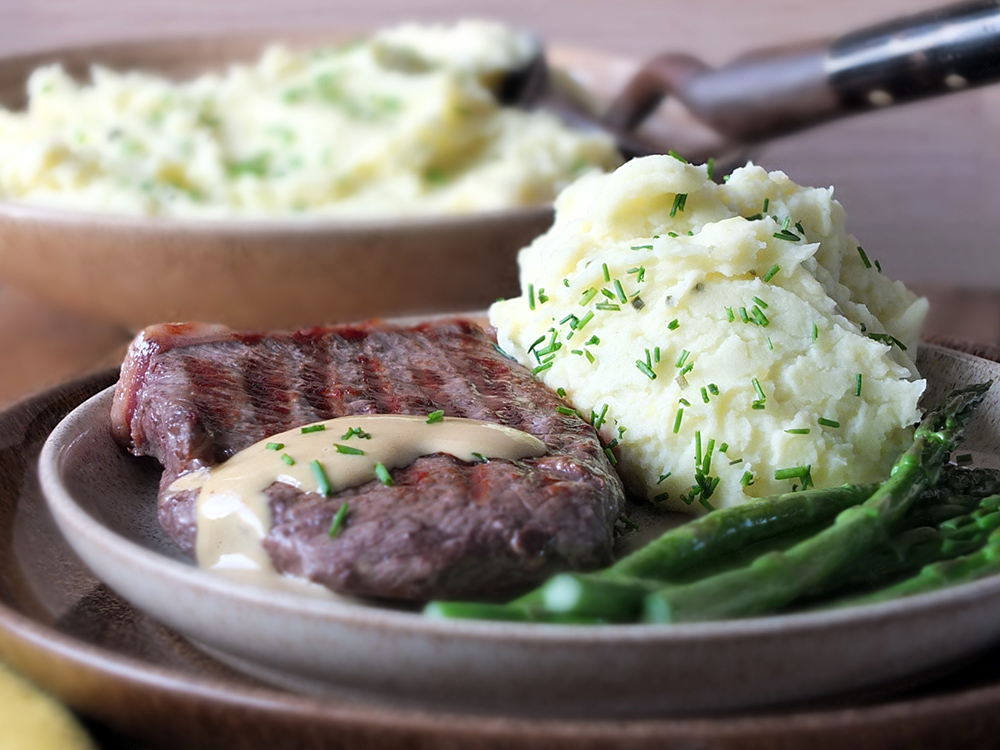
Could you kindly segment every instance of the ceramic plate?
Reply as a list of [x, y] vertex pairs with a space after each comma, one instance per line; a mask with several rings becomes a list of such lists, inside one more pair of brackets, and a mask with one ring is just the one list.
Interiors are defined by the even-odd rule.
[[[303, 691], [438, 710], [554, 717], [630, 717], [754, 708], [879, 684], [958, 659], [1000, 638], [1000, 577], [928, 595], [864, 608], [677, 626], [642, 625], [582, 627], [432, 620], [411, 612], [305, 597], [234, 582], [196, 568], [160, 531], [154, 515], [159, 466], [126, 454], [112, 439], [109, 427], [110, 389], [93, 396], [58, 425], [42, 451], [38, 470], [51, 510], [70, 545], [97, 576], [128, 601], [234, 665], [265, 680]], [[954, 386], [1000, 377], [1000, 364], [929, 345], [920, 352], [920, 364], [929, 381], [927, 399], [930, 404]], [[966, 447], [987, 458], [1000, 454], [1000, 388], [996, 388], [982, 406]]]

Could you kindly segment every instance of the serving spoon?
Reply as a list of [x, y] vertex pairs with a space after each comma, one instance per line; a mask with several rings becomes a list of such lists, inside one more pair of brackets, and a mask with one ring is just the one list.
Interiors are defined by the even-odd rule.
[[[843, 117], [964, 90], [1000, 80], [1000, 0], [974, 0], [894, 20], [828, 40], [759, 50], [715, 70], [691, 55], [667, 52], [645, 62], [603, 113], [595, 112], [553, 79], [542, 51], [528, 67], [508, 78], [500, 97], [521, 107], [551, 109], [575, 126], [612, 132], [626, 157], [666, 152], [669, 148], [696, 163], [715, 157], [721, 173], [740, 163], [750, 146]], [[651, 136], [641, 129], [665, 99], [675, 108], [672, 130]]]

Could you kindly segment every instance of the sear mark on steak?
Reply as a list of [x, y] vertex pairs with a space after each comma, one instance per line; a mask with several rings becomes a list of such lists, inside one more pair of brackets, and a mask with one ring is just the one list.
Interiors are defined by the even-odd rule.
[[[558, 413], [559, 399], [524, 368], [501, 354], [483, 329], [460, 319], [404, 328], [376, 323], [264, 335], [236, 333], [224, 327], [193, 324], [156, 326], [143, 331], [131, 345], [115, 395], [111, 424], [117, 438], [135, 454], [155, 456], [164, 465], [158, 511], [161, 526], [184, 550], [194, 554], [196, 490], [172, 494], [165, 491], [182, 474], [218, 463], [267, 436], [307, 423], [340, 416], [375, 413], [426, 414], [441, 408], [447, 416], [490, 420], [528, 432], [546, 443], [548, 455], [518, 461], [496, 460], [471, 465], [444, 453], [421, 457], [410, 466], [393, 471], [393, 486], [374, 481], [327, 498], [276, 482], [267, 489], [274, 525], [263, 543], [278, 570], [311, 579], [336, 591], [365, 596], [417, 600], [490, 594], [535, 582], [557, 571], [591, 569], [610, 561], [613, 526], [625, 502], [622, 487], [591, 426], [575, 415]], [[335, 539], [327, 535], [334, 515], [344, 502], [349, 503], [349, 519]]]

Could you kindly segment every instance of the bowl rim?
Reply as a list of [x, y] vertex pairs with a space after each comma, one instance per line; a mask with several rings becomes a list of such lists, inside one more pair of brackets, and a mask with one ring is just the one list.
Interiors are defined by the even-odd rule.
[[[690, 643], [721, 643], [736, 640], [744, 642], [781, 636], [814, 634], [832, 627], [860, 627], [879, 622], [906, 620], [917, 614], [926, 614], [959, 606], [973, 606], [983, 598], [1000, 596], [1000, 575], [919, 595], [869, 605], [712, 622], [673, 624], [607, 624], [594, 627], [555, 624], [436, 619], [417, 612], [408, 612], [332, 600], [304, 597], [288, 592], [269, 590], [209, 573], [192, 564], [175, 560], [141, 545], [107, 527], [76, 502], [63, 480], [62, 456], [82, 435], [77, 425], [110, 401], [113, 385], [86, 400], [63, 419], [46, 440], [36, 465], [43, 495], [62, 529], [64, 524], [72, 527], [76, 535], [63, 534], [74, 548], [81, 535], [97, 545], [116, 547], [138, 566], [155, 572], [175, 584], [193, 588], [200, 596], [222, 596], [243, 606], [266, 607], [297, 617], [355, 627], [375, 628], [398, 635], [539, 646], [557, 644], [573, 647], [622, 644], [674, 646]], [[989, 362], [996, 369], [1000, 369], [996, 362], [934, 344], [921, 344], [922, 348], [954, 358]]]

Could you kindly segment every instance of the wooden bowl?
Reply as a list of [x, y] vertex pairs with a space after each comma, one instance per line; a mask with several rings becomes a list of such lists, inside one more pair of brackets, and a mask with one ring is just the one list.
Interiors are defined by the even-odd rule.
[[[317, 219], [199, 221], [136, 218], [46, 209], [0, 202], [0, 279], [66, 309], [136, 329], [158, 321], [213, 321], [244, 329], [291, 328], [370, 317], [483, 308], [498, 297], [517, 294], [516, 252], [552, 224], [551, 204], [461, 216], [353, 221]], [[270, 39], [259, 35], [97, 45], [0, 59], [0, 104], [9, 108], [23, 107], [25, 79], [37, 66], [58, 61], [72, 74], [83, 77], [94, 62], [118, 69], [142, 69], [177, 78], [255, 58]], [[558, 48], [548, 54], [555, 67], [571, 67], [580, 84], [611, 95], [635, 68], [628, 62], [598, 54]], [[285, 39], [292, 46], [308, 46], [337, 39], [333, 35]]]

